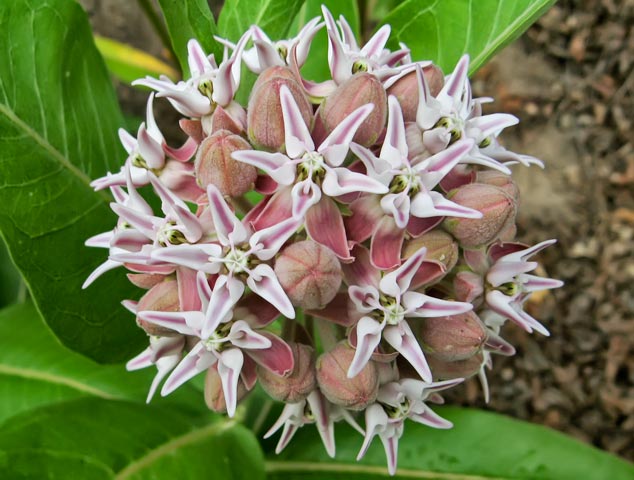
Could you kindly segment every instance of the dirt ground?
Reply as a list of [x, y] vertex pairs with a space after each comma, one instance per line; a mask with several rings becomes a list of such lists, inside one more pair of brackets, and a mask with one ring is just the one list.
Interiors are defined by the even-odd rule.
[[[478, 384], [474, 380], [449, 395], [448, 402], [479, 406], [560, 430], [634, 461], [634, 119], [634, 0], [561, 0], [517, 42], [506, 49], [475, 75], [474, 88], [476, 94], [496, 97], [495, 110], [513, 113], [522, 119], [520, 125], [505, 132], [502, 139], [510, 149], [544, 159], [546, 170], [519, 168], [517, 174], [522, 194], [518, 238], [531, 244], [551, 237], [560, 241], [541, 255], [544, 273], [567, 282], [564, 288], [536, 298], [527, 308], [551, 330], [551, 338], [528, 334], [510, 325], [502, 334], [518, 348], [516, 357], [496, 359], [490, 378], [492, 401], [485, 407]], [[134, 1], [82, 0], [98, 32], [130, 43], [160, 55], [160, 44]], [[118, 90], [126, 112], [142, 116], [146, 96], [122, 85]]]

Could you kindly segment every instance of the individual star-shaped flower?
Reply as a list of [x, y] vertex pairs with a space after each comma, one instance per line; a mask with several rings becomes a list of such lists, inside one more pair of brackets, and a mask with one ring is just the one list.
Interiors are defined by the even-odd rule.
[[282, 314], [289, 318], [295, 318], [295, 310], [279, 282], [272, 268], [265, 262], [273, 258], [282, 246], [296, 231], [302, 221], [292, 217], [269, 228], [252, 233], [246, 227], [231, 210], [216, 187], [209, 184], [208, 191], [210, 211], [217, 236], [218, 243], [186, 244], [166, 247], [152, 252], [152, 259], [175, 265], [181, 265], [210, 274], [219, 274], [218, 279], [210, 296], [210, 312], [201, 328], [202, 336], [207, 338], [223, 319], [230, 316], [234, 306], [243, 295], [246, 285], [255, 293], [274, 305]]
[[[240, 309], [228, 315], [215, 311], [211, 305], [212, 292], [205, 273], [198, 271], [196, 284], [201, 303], [201, 310], [176, 312], [146, 311], [136, 312], [140, 319], [191, 337], [198, 338], [198, 341], [172, 371], [162, 388], [161, 395], [167, 395], [193, 377], [215, 365], [221, 380], [227, 407], [227, 412], [230, 417], [234, 415], [237, 402], [237, 384], [245, 362], [245, 354], [258, 364], [281, 376], [293, 370], [293, 358], [291, 349], [284, 341], [271, 333], [260, 330], [275, 318], [268, 318], [263, 321], [255, 315], [247, 313]], [[203, 328], [209, 324], [209, 317], [212, 317], [212, 328], [203, 334]]]
[[[473, 306], [469, 303], [441, 300], [416, 291], [409, 291], [411, 282], [425, 258], [426, 248], [422, 247], [403, 263], [399, 268], [380, 277], [379, 271], [370, 265], [356, 265], [348, 270], [347, 280], [354, 283], [348, 287], [349, 296], [360, 318], [354, 329], [356, 336], [356, 348], [355, 355], [347, 373], [349, 378], [356, 376], [365, 366], [383, 339], [410, 363], [423, 380], [431, 382], [432, 375], [424, 354], [406, 319], [415, 318], [441, 317], [460, 314], [472, 310]], [[370, 257], [367, 255], [359, 255], [356, 261], [361, 262]]]
[[457, 379], [432, 383], [427, 383], [412, 379], [403, 379], [399, 381], [386, 384], [381, 387], [378, 394], [376, 403], [368, 406], [365, 413], [366, 425], [365, 439], [356, 460], [359, 460], [364, 456], [374, 436], [378, 435], [384, 446], [390, 475], [394, 475], [396, 471], [398, 454], [398, 442], [403, 433], [405, 420], [410, 419], [414, 421], [434, 428], [447, 429], [453, 426], [451, 422], [442, 418], [430, 409], [424, 401], [438, 401], [438, 396], [436, 392], [450, 388], [460, 383], [464, 379]]

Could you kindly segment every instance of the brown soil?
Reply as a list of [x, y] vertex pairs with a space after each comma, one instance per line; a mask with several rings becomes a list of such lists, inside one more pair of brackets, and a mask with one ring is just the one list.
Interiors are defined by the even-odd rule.
[[[477, 94], [496, 97], [495, 110], [515, 113], [523, 122], [503, 134], [502, 140], [510, 149], [543, 158], [547, 169], [517, 168], [522, 195], [518, 238], [530, 244], [553, 237], [560, 241], [541, 255], [545, 274], [566, 281], [564, 288], [535, 298], [527, 308], [551, 330], [551, 338], [529, 335], [510, 325], [502, 332], [519, 350], [513, 358], [495, 358], [494, 370], [489, 376], [493, 398], [487, 408], [557, 429], [634, 461], [634, 228], [634, 11], [634, 0], [562, 0], [517, 42], [503, 51], [476, 75], [473, 86]], [[160, 43], [134, 2], [110, 0], [83, 0], [97, 31], [160, 55]], [[449, 402], [484, 406], [478, 383], [470, 380], [464, 388], [450, 394]], [[119, 93], [126, 110], [142, 117], [146, 95], [121, 85]]]

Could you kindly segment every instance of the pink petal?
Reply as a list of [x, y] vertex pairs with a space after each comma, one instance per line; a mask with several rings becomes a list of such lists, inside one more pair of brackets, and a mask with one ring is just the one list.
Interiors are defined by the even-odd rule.
[[242, 320], [237, 320], [232, 324], [231, 329], [227, 337], [233, 345], [241, 349], [256, 350], [267, 350], [272, 346], [272, 342], [265, 336], [258, 332], [254, 331], [246, 321]]
[[513, 282], [518, 275], [534, 270], [538, 266], [537, 262], [513, 261], [498, 261], [489, 270], [486, 276], [487, 281], [494, 287], [498, 287], [503, 284], [509, 282]]
[[119, 248], [133, 252], [137, 252], [141, 250], [143, 246], [149, 243], [148, 237], [139, 231], [134, 229], [125, 229], [119, 231], [113, 235], [110, 244], [111, 247]]
[[198, 374], [204, 371], [216, 362], [216, 358], [210, 353], [205, 351], [202, 343], [198, 343], [192, 349], [181, 361], [172, 372], [163, 386], [161, 392], [161, 396], [166, 396], [183, 384]]
[[366, 431], [364, 441], [356, 459], [358, 461], [364, 456], [374, 436], [381, 432], [383, 432], [388, 425], [389, 421], [388, 417], [383, 408], [377, 402], [367, 407], [365, 414]]
[[148, 133], [144, 123], [142, 123], [139, 128], [138, 133], [138, 149], [139, 153], [150, 169], [158, 169], [162, 168], [165, 162], [165, 156], [160, 143], [157, 143]]
[[245, 288], [244, 284], [238, 279], [224, 275], [220, 275], [217, 280], [212, 291], [208, 306], [205, 312], [205, 319], [202, 327], [201, 338], [209, 338], [221, 322], [225, 322], [231, 314], [233, 308], [244, 292]]
[[186, 162], [190, 160], [196, 152], [198, 146], [197, 142], [193, 138], [189, 137], [181, 147], [177, 148], [170, 147], [167, 143], [163, 142], [162, 147], [165, 153], [174, 159], [180, 162]]
[[222, 256], [222, 248], [216, 244], [207, 244], [187, 245], [183, 244], [153, 250], [152, 255], [153, 259], [176, 265], [180, 265], [212, 274], [218, 273], [222, 264], [214, 260]]
[[297, 230], [301, 226], [302, 220], [298, 218], [291, 217], [277, 224], [262, 230], [255, 232], [250, 238], [249, 243], [257, 257], [262, 260], [268, 260], [274, 257], [279, 251], [282, 246]]
[[323, 192], [332, 197], [336, 197], [342, 195], [355, 192], [362, 192], [379, 194], [388, 192], [388, 187], [364, 174], [352, 172], [347, 168], [339, 167], [341, 168], [328, 168], [322, 185]]
[[237, 245], [247, 240], [247, 233], [246, 229], [242, 223], [230, 209], [219, 190], [213, 184], [209, 184], [207, 190], [209, 201], [209, 206], [216, 232], [220, 240], [223, 245]]
[[397, 326], [390, 326], [386, 327], [383, 333], [383, 338], [411, 364], [424, 381], [428, 382], [432, 382], [432, 375], [422, 350], [419, 344], [407, 322], [403, 321]]
[[388, 40], [390, 35], [391, 29], [390, 25], [385, 24], [381, 27], [368, 41], [361, 50], [361, 54], [367, 57], [380, 56], [383, 52], [384, 47]]
[[188, 63], [192, 78], [200, 77], [202, 74], [211, 69], [211, 66], [201, 46], [197, 40], [192, 39], [187, 42], [188, 58]]
[[530, 333], [535, 330], [544, 335], [545, 336], [549, 336], [550, 334], [544, 326], [531, 316], [522, 310], [514, 308], [513, 303], [513, 298], [505, 295], [502, 292], [494, 290], [487, 293], [486, 296], [487, 305], [495, 312], [511, 320]]
[[402, 110], [398, 101], [394, 96], [390, 95], [388, 99], [388, 120], [385, 138], [380, 154], [380, 158], [388, 161], [393, 167], [397, 168], [407, 162], [408, 147], [407, 146]]
[[276, 307], [284, 316], [291, 319], [295, 318], [295, 310], [279, 282], [272, 268], [265, 264], [260, 264], [251, 271], [246, 283], [252, 291], [266, 300]]
[[345, 228], [348, 233], [348, 238], [356, 242], [363, 242], [371, 236], [377, 225], [383, 217], [384, 213], [380, 205], [380, 197], [377, 195], [363, 195], [351, 203], [349, 207], [352, 212], [351, 216], [344, 217]]
[[[356, 132], [374, 109], [374, 104], [366, 104], [356, 109], [344, 118], [320, 145], [318, 151], [323, 154], [330, 165], [334, 166], [338, 166], [342, 164], [347, 154], [349, 147]], [[335, 147], [344, 147], [340, 148], [335, 149]]]
[[380, 271], [375, 268], [371, 262], [369, 250], [361, 245], [356, 245], [351, 252], [355, 259], [354, 262], [341, 265], [345, 280], [348, 285], [372, 286], [378, 288], [380, 278]]
[[260, 213], [250, 222], [255, 230], [261, 230], [279, 223], [293, 216], [292, 210], [293, 206], [292, 193], [292, 187], [286, 187], [281, 189], [270, 198]]
[[407, 316], [429, 318], [456, 315], [473, 310], [473, 305], [469, 303], [443, 300], [417, 292], [404, 292], [402, 299], [402, 303], [408, 311]]
[[349, 261], [351, 259], [342, 216], [334, 201], [327, 197], [322, 197], [320, 201], [308, 210], [306, 214], [305, 223], [306, 229], [310, 237], [315, 241], [331, 249], [338, 257], [344, 261]]
[[448, 429], [453, 427], [453, 423], [441, 417], [429, 408], [427, 406], [422, 413], [412, 414], [409, 418], [417, 422], [434, 428], [443, 429]]
[[286, 151], [290, 158], [299, 158], [303, 153], [314, 151], [314, 144], [307, 126], [299, 109], [290, 91], [286, 85], [282, 85], [280, 89], [280, 102], [284, 121], [285, 137], [285, 145]]
[[315, 420], [316, 426], [325, 448], [330, 457], [334, 457], [335, 453], [334, 432], [333, 425], [329, 418], [328, 405], [327, 401], [319, 391], [315, 389], [307, 398], [308, 402]]
[[279, 376], [284, 376], [290, 373], [294, 367], [294, 359], [290, 348], [287, 343], [278, 337], [268, 332], [260, 332], [262, 336], [268, 339], [270, 343], [270, 347], [266, 349], [253, 350], [249, 350], [245, 352], [258, 364]]
[[438, 96], [439, 98], [447, 96], [457, 101], [462, 94], [467, 78], [469, 63], [469, 55], [465, 54], [460, 59], [453, 72], [445, 84]]
[[372, 237], [371, 246], [370, 250], [371, 254], [372, 263], [376, 268], [384, 270], [393, 268], [400, 265], [401, 257], [401, 250], [405, 234], [405, 229], [399, 229], [396, 225], [392, 217], [386, 216], [381, 219]]
[[240, 150], [232, 153], [232, 158], [238, 161], [251, 165], [264, 171], [277, 183], [283, 185], [291, 185], [295, 179], [295, 172], [296, 166], [287, 156], [280, 153], [273, 153], [251, 150]]
[[411, 215], [406, 229], [409, 234], [415, 238], [416, 238], [429, 231], [441, 223], [444, 217], [437, 217], [419, 218]]
[[237, 391], [240, 374], [244, 361], [243, 353], [237, 348], [231, 348], [220, 353], [217, 366], [223, 389], [227, 410], [227, 414], [230, 418], [234, 416], [237, 403]]
[[420, 267], [426, 255], [427, 251], [426, 247], [421, 247], [397, 269], [384, 275], [380, 282], [379, 287], [381, 291], [395, 298], [400, 298], [402, 293], [409, 289], [412, 279]]
[[180, 309], [184, 311], [195, 311], [201, 309], [201, 300], [196, 288], [197, 278], [197, 274], [195, 270], [184, 267], [177, 267], [176, 272], [178, 288], [179, 302]]
[[150, 311], [142, 311], [137, 313], [138, 318], [151, 323], [177, 332], [186, 335], [196, 335], [198, 326], [202, 323], [202, 312], [172, 312]]
[[380, 343], [384, 325], [369, 317], [364, 317], [359, 320], [356, 328], [357, 342], [355, 354], [347, 373], [347, 378], [353, 378], [361, 372], [370, 359], [374, 351]]
[[393, 476], [396, 472], [397, 467], [398, 447], [398, 443], [399, 439], [397, 435], [380, 434], [379, 436], [383, 444], [385, 451], [387, 459], [388, 469], [388, 473]]

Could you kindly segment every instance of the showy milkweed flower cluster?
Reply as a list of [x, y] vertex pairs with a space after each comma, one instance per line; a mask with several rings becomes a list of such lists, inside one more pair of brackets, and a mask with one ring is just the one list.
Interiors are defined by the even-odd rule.
[[[96, 190], [110, 188], [114, 198], [111, 208], [120, 217], [114, 229], [87, 240], [87, 245], [108, 249], [108, 259], [88, 277], [85, 288], [107, 270], [124, 266], [132, 283], [148, 291], [140, 300], [123, 302], [149, 336], [149, 347], [127, 363], [128, 370], [152, 367], [157, 371], [148, 396], [167, 395], [197, 375], [205, 373], [205, 400], [209, 408], [233, 416], [239, 403], [258, 384], [274, 399], [286, 403], [280, 416], [265, 436], [281, 431], [277, 451], [283, 450], [299, 427], [314, 423], [330, 456], [335, 454], [334, 423], [344, 420], [361, 433], [359, 459], [376, 435], [384, 445], [390, 473], [395, 473], [398, 443], [407, 419], [436, 428], [452, 427], [428, 405], [443, 402], [439, 392], [478, 374], [488, 399], [485, 369], [492, 367], [492, 354], [513, 355], [515, 349], [498, 335], [507, 319], [526, 330], [548, 335], [546, 328], [522, 309], [533, 291], [560, 287], [562, 282], [529, 274], [538, 266], [530, 258], [555, 240], [529, 246], [513, 242], [519, 191], [511, 177], [511, 166], [543, 165], [538, 159], [506, 150], [497, 139], [502, 130], [519, 122], [512, 114], [483, 114], [482, 105], [490, 99], [473, 98], [467, 74], [470, 59], [465, 55], [447, 77], [430, 61], [413, 62], [405, 45], [395, 52], [385, 48], [391, 29], [385, 25], [361, 48], [344, 18], [336, 21], [325, 7], [322, 18], [311, 19], [295, 38], [274, 42], [255, 25], [235, 44], [219, 38], [226, 51], [221, 62], [206, 54], [196, 40], [188, 42], [190, 78], [176, 83], [165, 77], [140, 79], [134, 83], [153, 89], [147, 104], [147, 117], [135, 137], [121, 130], [119, 136], [128, 156], [121, 170], [92, 182]], [[180, 148], [168, 146], [153, 116], [154, 98], [166, 98], [181, 115], [180, 126], [189, 138]], [[331, 79], [318, 83], [301, 77], [314, 35], [326, 27]], [[258, 76], [246, 106], [235, 101], [243, 64]], [[154, 210], [137, 191], [144, 186], [160, 197], [161, 211]]]

